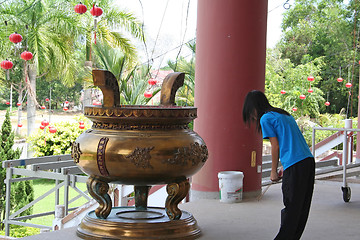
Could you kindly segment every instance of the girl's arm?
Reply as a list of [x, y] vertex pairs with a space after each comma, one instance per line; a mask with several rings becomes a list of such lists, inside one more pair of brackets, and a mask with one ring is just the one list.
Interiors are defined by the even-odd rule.
[[278, 173], [277, 171], [279, 160], [279, 146], [278, 139], [275, 137], [269, 137], [269, 138], [271, 145], [272, 164], [272, 166], [270, 178], [271, 181], [279, 181], [281, 178]]

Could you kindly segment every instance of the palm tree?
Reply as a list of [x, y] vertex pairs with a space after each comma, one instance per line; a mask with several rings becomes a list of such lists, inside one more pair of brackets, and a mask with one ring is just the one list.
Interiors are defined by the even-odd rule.
[[[24, 50], [26, 48], [34, 54], [34, 58], [30, 62], [25, 64], [25, 77], [24, 82], [27, 86], [29, 96], [28, 101], [28, 137], [34, 129], [36, 106], [39, 106], [36, 101], [36, 77], [43, 76], [48, 80], [60, 79], [63, 83], [72, 84], [78, 71], [77, 67], [77, 60], [74, 55], [78, 43], [85, 42], [87, 53], [86, 61], [91, 61], [91, 34], [93, 30], [92, 17], [89, 12], [82, 15], [78, 15], [73, 11], [74, 7], [77, 2], [73, 1], [37, 0], [15, 0], [0, 4], [0, 22], [7, 21], [8, 25], [2, 33], [7, 36], [16, 31], [22, 34], [24, 38], [22, 43], [18, 47]], [[116, 27], [123, 28], [135, 37], [139, 38], [143, 40], [143, 34], [141, 25], [131, 14], [127, 14], [119, 10], [113, 6], [111, 1], [103, 0], [97, 3], [103, 8], [104, 13], [97, 25], [96, 32], [99, 39], [108, 42], [113, 46], [119, 46], [123, 50], [125, 54], [129, 54], [131, 58], [135, 58], [135, 49], [125, 37], [118, 31], [113, 31], [110, 29]], [[91, 5], [90, 1], [84, 1], [89, 10]]]
[[175, 72], [183, 72], [187, 75], [185, 75], [184, 87], [180, 89], [179, 90], [177, 94], [177, 105], [185, 105], [194, 106], [194, 100], [195, 78], [195, 57], [196, 43], [194, 42], [190, 42], [186, 44], [189, 49], [191, 50], [192, 54], [190, 61], [187, 61], [185, 58], [181, 57], [174, 62], [170, 61], [168, 61], [168, 66]]
[[[144, 96], [144, 92], [150, 88], [147, 80], [149, 73], [150, 68], [147, 66], [138, 66], [132, 67], [132, 64], [120, 49], [112, 48], [109, 44], [99, 42], [95, 47], [97, 66], [108, 71], [112, 72], [117, 79], [119, 84], [120, 94], [120, 103], [123, 104], [136, 105], [140, 105], [147, 104], [153, 97], [147, 98]], [[154, 96], [161, 90], [156, 87], [152, 93], [152, 96]]]

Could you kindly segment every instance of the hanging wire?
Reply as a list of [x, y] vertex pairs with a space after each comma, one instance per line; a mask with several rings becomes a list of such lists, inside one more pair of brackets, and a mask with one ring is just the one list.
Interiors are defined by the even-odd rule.
[[167, 0], [165, 8], [163, 14], [162, 19], [160, 23], [157, 35], [155, 41], [153, 49], [151, 53], [150, 59], [152, 59], [155, 49], [155, 48], [157, 44], [158, 39], [160, 34], [161, 28], [164, 20], [168, 5], [169, 1], [170, 0]]
[[[142, 17], [142, 22], [141, 27], [143, 34], [144, 32], [144, 8], [141, 0], [138, 0], [141, 7]], [[144, 37], [142, 41], [142, 42], [144, 46], [146, 55], [146, 58], [149, 59], [149, 55], [147, 45]], [[148, 74], [150, 78], [151, 77], [150, 74], [150, 61], [147, 61], [147, 76]]]
[[189, 9], [190, 7], [190, 0], [188, 0], [187, 11], [186, 16], [185, 27], [183, 37], [181, 43], [180, 48], [176, 57], [175, 67], [175, 71], [177, 69], [177, 65], [179, 56], [181, 52], [183, 44], [184, 43], [187, 30], [188, 24]]

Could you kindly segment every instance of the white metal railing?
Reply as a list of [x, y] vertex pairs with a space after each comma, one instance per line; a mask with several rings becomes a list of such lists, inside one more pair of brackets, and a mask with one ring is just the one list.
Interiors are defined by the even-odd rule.
[[345, 124], [345, 128], [334, 128], [318, 127], [314, 127], [312, 133], [312, 152], [315, 157], [316, 155], [316, 150], [315, 143], [316, 131], [341, 131], [343, 135], [338, 137], [343, 137], [343, 142], [342, 140], [343, 148], [342, 160], [343, 174], [343, 188], [342, 186], [344, 201], [346, 201], [347, 202], [350, 198], [350, 188], [348, 187], [347, 180], [347, 169], [351, 164], [352, 166], [350, 167], [356, 167], [358, 164], [360, 167], [360, 163], [355, 163], [352, 161], [353, 151], [353, 142], [349, 140], [352, 136], [352, 133], [356, 132], [356, 133], [360, 132], [360, 129], [356, 129], [347, 127], [346, 126], [352, 125], [352, 121], [350, 120], [346, 120]]
[[[56, 212], [54, 211], [24, 216], [18, 216], [23, 212], [46, 197], [55, 192], [55, 205], [59, 205], [59, 189], [64, 186], [64, 201], [65, 211], [66, 215], [70, 211], [77, 208], [68, 209], [68, 205], [78, 199], [83, 197], [89, 200], [91, 199], [86, 192], [81, 191], [76, 185], [77, 182], [86, 183], [88, 177], [76, 174], [82, 174], [82, 172], [75, 164], [70, 155], [56, 155], [54, 156], [49, 156], [43, 157], [3, 161], [2, 167], [6, 169], [6, 177], [5, 181], [6, 187], [6, 193], [5, 218], [4, 222], [5, 228], [5, 235], [9, 237], [10, 228], [10, 224], [26, 226], [45, 229], [51, 229], [52, 227], [24, 222], [22, 221], [29, 219], [48, 215], [52, 215]], [[21, 181], [31, 180], [40, 179], [38, 178], [55, 180], [55, 187], [12, 214], [10, 214], [10, 203], [11, 183]], [[69, 199], [69, 189], [70, 187], [75, 190], [78, 194], [75, 198]], [[14, 175], [20, 175], [20, 178], [13, 178]], [[17, 168], [20, 166], [28, 167], [26, 168]]]

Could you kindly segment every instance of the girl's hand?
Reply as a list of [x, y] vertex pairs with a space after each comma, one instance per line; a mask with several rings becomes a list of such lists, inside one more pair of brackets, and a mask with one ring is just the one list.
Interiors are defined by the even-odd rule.
[[281, 177], [277, 171], [271, 171], [270, 180], [274, 182], [276, 182], [280, 180], [281, 180], [282, 176], [281, 174]]

